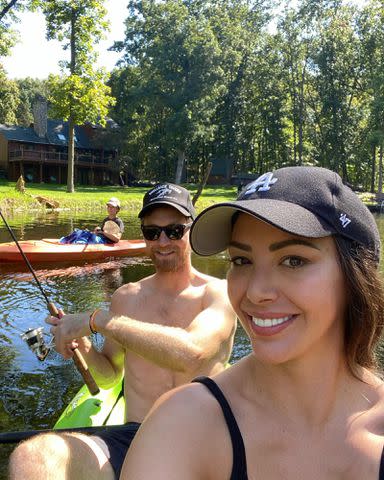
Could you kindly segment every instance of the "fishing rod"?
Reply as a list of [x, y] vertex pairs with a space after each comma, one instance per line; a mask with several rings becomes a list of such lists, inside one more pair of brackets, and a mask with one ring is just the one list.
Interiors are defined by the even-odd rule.
[[[22, 335], [23, 340], [25, 340], [30, 349], [34, 352], [39, 360], [44, 360], [49, 352], [51, 345], [46, 345], [43, 336], [43, 327], [34, 329], [30, 329]], [[54, 303], [50, 301], [35, 273], [33, 268], [15, 236], [13, 231], [9, 225], [0, 208], [0, 215], [4, 223], [16, 245], [42, 294], [47, 304], [48, 309], [52, 316], [60, 318], [62, 315], [57, 308]], [[76, 366], [89, 390], [92, 395], [96, 394], [100, 391], [92, 375], [89, 370], [88, 366], [79, 350], [76, 347], [73, 351], [73, 359]]]

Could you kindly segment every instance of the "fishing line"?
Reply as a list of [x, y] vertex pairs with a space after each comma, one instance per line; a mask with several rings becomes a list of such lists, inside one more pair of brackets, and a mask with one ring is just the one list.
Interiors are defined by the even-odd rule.
[[49, 300], [46, 294], [43, 289], [41, 284], [36, 275], [29, 261], [21, 247], [13, 232], [13, 231], [7, 222], [0, 208], [0, 215], [10, 234], [24, 260], [35, 280], [38, 286], [48, 305], [49, 306], [51, 302]]
[[[44, 360], [48, 354], [53, 344], [51, 343], [47, 345], [44, 339], [43, 327], [27, 330], [22, 336], [23, 340], [25, 340], [28, 346], [36, 355], [39, 360]], [[46, 302], [51, 315], [59, 318], [61, 314], [54, 304], [49, 300], [38, 279], [28, 259], [22, 249], [12, 230], [0, 209], [0, 215], [25, 262], [27, 266], [34, 278]], [[82, 376], [91, 394], [94, 395], [100, 391], [88, 368], [87, 364], [79, 350], [76, 347], [73, 351], [73, 359], [78, 370]]]

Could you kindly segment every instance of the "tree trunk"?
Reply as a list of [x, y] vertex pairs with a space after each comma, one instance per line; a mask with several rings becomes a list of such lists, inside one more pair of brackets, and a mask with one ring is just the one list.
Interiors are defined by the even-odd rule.
[[185, 151], [183, 150], [178, 150], [177, 153], [178, 156], [176, 174], [175, 178], [175, 182], [178, 186], [181, 182], [183, 170], [185, 163]]
[[[68, 120], [68, 161], [67, 184], [67, 193], [74, 193], [74, 158], [75, 154], [74, 141], [74, 131], [75, 125], [74, 120], [71, 114]], [[71, 51], [70, 72], [72, 76], [75, 72], [76, 67], [76, 63], [75, 26], [76, 14], [74, 9], [72, 9], [71, 22], [70, 53]]]
[[383, 184], [383, 144], [381, 141], [379, 149], [379, 159], [378, 178], [378, 192], [376, 192], [380, 195], [382, 195], [383, 191], [382, 192]]
[[304, 149], [303, 145], [304, 141], [303, 140], [304, 136], [303, 132], [304, 122], [304, 110], [305, 106], [304, 97], [305, 94], [304, 89], [306, 77], [306, 62], [305, 62], [301, 75], [298, 106], [298, 124], [299, 122], [298, 129], [299, 129], [298, 136], [299, 137], [298, 144], [298, 154], [299, 158], [298, 165], [302, 166], [303, 162], [303, 153]]
[[197, 191], [194, 195], [192, 200], [192, 204], [195, 205], [205, 186], [209, 176], [212, 166], [212, 162], [208, 162], [207, 167]]
[[68, 141], [68, 164], [67, 187], [67, 193], [74, 193], [74, 152], [74, 124], [71, 116], [68, 121], [69, 136]]
[[12, 7], [16, 4], [18, 0], [11, 0], [8, 4], [4, 6], [4, 7], [0, 13], [0, 20], [5, 16]]
[[372, 147], [372, 160], [371, 179], [371, 190], [370, 188], [371, 193], [374, 193], [375, 191], [375, 185], [376, 167], [376, 147], [374, 144]]

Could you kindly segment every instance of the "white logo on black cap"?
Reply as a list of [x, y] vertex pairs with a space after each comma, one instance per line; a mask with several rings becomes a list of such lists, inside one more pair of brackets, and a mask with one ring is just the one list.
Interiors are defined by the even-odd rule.
[[149, 193], [151, 196], [152, 197], [151, 200], [152, 201], [158, 198], [162, 198], [170, 196], [170, 195], [172, 192], [168, 185], [160, 185], [160, 186], [153, 189], [151, 193], [150, 191]]
[[278, 180], [277, 178], [273, 178], [273, 173], [271, 172], [267, 172], [259, 177], [254, 181], [250, 184], [248, 186], [246, 190], [243, 194], [244, 196], [247, 195], [251, 194], [257, 191], [268, 191], [273, 184]]
[[164, 198], [175, 198], [173, 193], [179, 194], [180, 190], [175, 187], [171, 185], [160, 185], [152, 190], [152, 191], [148, 193], [152, 196], [151, 201]]
[[343, 228], [344, 228], [349, 224], [351, 223], [351, 220], [347, 217], [345, 213], [341, 213], [339, 218]]

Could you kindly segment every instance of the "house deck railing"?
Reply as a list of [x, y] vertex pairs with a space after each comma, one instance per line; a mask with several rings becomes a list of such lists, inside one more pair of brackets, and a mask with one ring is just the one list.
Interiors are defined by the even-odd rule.
[[[67, 152], [60, 152], [37, 150], [14, 149], [9, 151], [9, 162], [26, 162], [50, 164], [68, 164], [68, 157]], [[75, 152], [75, 164], [86, 166], [104, 166], [115, 167], [117, 162], [115, 158], [111, 155], [100, 156]]]

